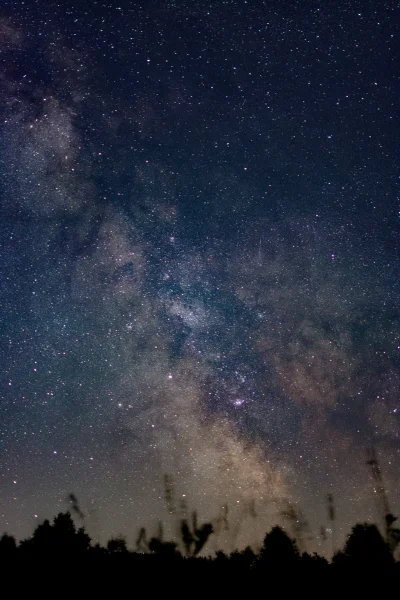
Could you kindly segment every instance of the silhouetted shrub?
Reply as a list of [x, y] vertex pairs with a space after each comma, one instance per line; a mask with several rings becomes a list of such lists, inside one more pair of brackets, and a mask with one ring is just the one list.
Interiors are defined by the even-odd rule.
[[121, 537], [117, 537], [109, 540], [107, 544], [107, 551], [110, 553], [127, 553], [128, 551], [126, 542], [125, 538]]
[[296, 566], [299, 561], [299, 552], [294, 540], [291, 540], [284, 530], [280, 527], [276, 526], [266, 535], [264, 541], [259, 558], [259, 565], [267, 567], [271, 569], [281, 569], [283, 568], [290, 569]]

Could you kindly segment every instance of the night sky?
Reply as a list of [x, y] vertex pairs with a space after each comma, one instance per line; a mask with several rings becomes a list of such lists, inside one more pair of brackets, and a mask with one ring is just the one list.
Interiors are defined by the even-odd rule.
[[366, 447], [376, 446], [393, 513], [399, 513], [400, 448], [399, 277], [399, 87], [398, 14], [395, 2], [374, 0], [325, 2], [271, 0], [93, 1], [2, 0], [0, 12], [0, 342], [1, 346], [0, 457], [0, 530], [25, 538], [40, 521], [68, 508], [67, 495], [73, 492], [79, 500], [89, 534], [101, 543], [122, 532], [132, 548], [140, 525], [155, 534], [158, 518], [172, 537], [175, 526], [164, 500], [164, 474], [172, 476], [178, 513], [197, 508], [201, 520], [216, 518], [227, 503], [232, 527], [210, 543], [208, 549], [260, 543], [268, 526], [286, 522], [281, 513], [290, 504], [309, 521], [308, 549], [329, 552], [330, 543], [318, 535], [322, 524], [328, 528], [326, 494], [334, 494], [338, 544], [357, 520], [379, 520], [377, 497], [366, 463]]

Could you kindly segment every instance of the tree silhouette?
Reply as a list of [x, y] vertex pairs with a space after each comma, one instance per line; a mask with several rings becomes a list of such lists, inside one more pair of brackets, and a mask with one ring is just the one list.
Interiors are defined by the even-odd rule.
[[328, 572], [329, 565], [328, 561], [324, 558], [315, 553], [312, 556], [308, 553], [303, 553], [301, 556], [300, 563], [301, 571], [308, 575], [316, 576], [320, 575], [324, 575]]
[[377, 568], [389, 567], [393, 562], [393, 557], [389, 547], [383, 538], [376, 525], [365, 523], [354, 525], [345, 545], [344, 552], [354, 567], [360, 567], [358, 566]]
[[67, 513], [60, 513], [54, 518], [52, 530], [52, 536], [55, 549], [57, 553], [64, 554], [72, 554], [75, 549], [75, 543], [76, 529], [70, 513], [66, 512]]
[[[118, 574], [129, 577], [131, 566], [145, 579], [151, 578], [153, 573], [168, 574], [194, 581], [208, 581], [215, 577], [233, 584], [232, 591], [241, 580], [249, 584], [264, 582], [266, 573], [272, 584], [277, 583], [286, 587], [292, 582], [297, 586], [309, 581], [334, 581], [333, 576], [357, 574], [357, 581], [369, 584], [377, 573], [380, 582], [388, 574], [400, 575], [400, 563], [395, 563], [389, 546], [375, 525], [365, 523], [356, 525], [351, 532], [342, 551], [336, 553], [331, 564], [317, 554], [299, 553], [297, 543], [279, 526], [273, 527], [265, 536], [263, 545], [258, 556], [249, 546], [241, 551], [237, 550], [229, 555], [218, 550], [214, 559], [198, 556], [213, 531], [211, 523], [198, 524], [197, 514], [194, 510], [191, 520], [181, 519], [181, 539], [177, 542], [164, 540], [163, 525], [159, 523], [157, 534], [148, 541], [145, 528], [141, 528], [137, 541], [137, 552], [129, 552], [124, 536], [112, 537], [104, 548], [98, 544], [92, 547], [90, 537], [82, 526], [78, 530], [70, 513], [59, 513], [52, 522], [46, 520], [37, 525], [31, 537], [17, 545], [15, 538], [5, 533], [0, 539], [0, 557], [6, 566], [28, 569], [31, 563], [36, 569], [39, 565], [46, 564], [63, 569], [67, 566], [75, 568], [83, 564], [84, 568], [81, 572], [92, 573], [91, 565], [101, 565], [112, 574], [114, 566]], [[179, 552], [183, 544], [185, 559]]]
[[17, 546], [16, 541], [14, 537], [4, 533], [0, 539], [0, 558], [1, 560], [14, 558], [17, 550]]
[[25, 541], [25, 547], [33, 552], [37, 554], [52, 554], [54, 550], [54, 534], [53, 529], [48, 519], [46, 519], [43, 523], [39, 524], [34, 531], [31, 538]]
[[237, 567], [240, 569], [250, 569], [255, 563], [256, 559], [256, 555], [252, 549], [248, 545], [244, 550], [240, 551], [234, 551], [230, 556], [230, 560], [232, 564], [233, 568]]
[[20, 546], [22, 553], [27, 553], [36, 556], [41, 556], [45, 555], [54, 558], [67, 555], [71, 557], [81, 555], [89, 549], [91, 544], [91, 540], [83, 527], [76, 531], [75, 525], [69, 512], [66, 513], [60, 513], [54, 518], [53, 525], [47, 520], [37, 526], [33, 533], [32, 537], [22, 542]]
[[260, 554], [259, 560], [261, 564], [269, 567], [278, 569], [285, 568], [292, 568], [299, 562], [299, 552], [294, 540], [291, 540], [284, 530], [280, 526], [275, 526], [265, 537], [263, 545]]
[[78, 553], [80, 553], [85, 552], [89, 550], [91, 546], [91, 539], [84, 528], [82, 527], [80, 528], [79, 528], [75, 535], [75, 548]]

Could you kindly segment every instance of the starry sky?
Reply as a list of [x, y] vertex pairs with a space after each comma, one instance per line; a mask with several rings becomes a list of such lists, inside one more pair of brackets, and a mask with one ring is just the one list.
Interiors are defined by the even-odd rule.
[[[68, 493], [77, 495], [90, 535], [103, 543], [111, 536], [123, 532], [132, 548], [140, 525], [154, 532], [159, 518], [173, 537], [177, 515], [196, 508], [201, 519], [217, 519], [223, 506], [229, 505], [230, 530], [214, 537], [212, 544], [230, 549], [261, 541], [268, 526], [284, 522], [283, 512], [290, 504], [308, 521], [308, 549], [329, 552], [319, 529], [327, 524], [326, 494], [334, 495], [337, 518], [335, 534], [339, 544], [356, 520], [378, 520], [380, 515], [364, 449], [376, 446], [393, 513], [399, 512], [399, 340], [398, 47], [399, 14], [395, 2], [376, 0], [326, 2], [269, 0], [23, 1], [2, 0], [0, 12], [0, 342], [2, 363], [0, 389], [0, 529], [24, 538], [43, 519], [68, 508]], [[163, 475], [170, 474], [177, 508], [174, 515], [165, 504]]]

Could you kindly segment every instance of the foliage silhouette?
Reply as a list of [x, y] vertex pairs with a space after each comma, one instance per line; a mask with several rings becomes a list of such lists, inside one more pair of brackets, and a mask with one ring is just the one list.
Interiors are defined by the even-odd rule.
[[298, 563], [300, 558], [298, 549], [295, 541], [291, 539], [281, 527], [275, 526], [265, 537], [263, 545], [260, 553], [259, 562], [264, 566], [277, 569], [285, 568], [289, 569], [295, 567]]
[[70, 513], [60, 513], [54, 518], [53, 525], [47, 520], [37, 526], [31, 538], [23, 541], [20, 546], [23, 552], [27, 555], [45, 555], [49, 557], [55, 558], [59, 556], [78, 556], [88, 551], [91, 544], [91, 540], [84, 528], [76, 529]]
[[253, 550], [248, 546], [242, 551], [237, 551], [233, 552], [230, 556], [230, 561], [233, 568], [237, 568], [241, 570], [248, 571], [256, 565], [257, 556]]
[[311, 555], [307, 553], [303, 553], [300, 560], [300, 571], [306, 575], [316, 576], [323, 575], [327, 575], [329, 567], [329, 564], [326, 558], [322, 557], [315, 553]]
[[117, 538], [112, 538], [108, 541], [107, 546], [107, 551], [110, 553], [127, 553], [128, 551], [126, 541], [124, 537], [115, 537]]
[[344, 549], [344, 553], [353, 567], [370, 567], [378, 569], [391, 566], [393, 562], [393, 557], [388, 545], [384, 540], [376, 525], [365, 523], [354, 526], [351, 533], [348, 538]]
[[[128, 581], [132, 573], [143, 582], [153, 582], [155, 574], [159, 574], [159, 582], [170, 580], [184, 582], [206, 582], [219, 581], [235, 592], [240, 582], [257, 586], [264, 585], [266, 575], [269, 582], [281, 585], [301, 584], [310, 581], [330, 582], [341, 581], [341, 575], [355, 574], [359, 583], [369, 581], [374, 574], [388, 574], [400, 580], [400, 563], [395, 563], [391, 550], [374, 524], [357, 524], [350, 533], [342, 551], [336, 554], [331, 564], [323, 557], [306, 553], [300, 555], [296, 542], [279, 526], [273, 527], [265, 536], [263, 545], [258, 554], [250, 547], [227, 554], [218, 550], [213, 558], [199, 556], [213, 530], [209, 522], [199, 526], [196, 512], [189, 526], [187, 519], [181, 519], [180, 540], [164, 540], [163, 526], [159, 525], [158, 534], [147, 542], [146, 530], [142, 528], [139, 533], [136, 552], [130, 551], [123, 536], [111, 538], [104, 547], [93, 543], [84, 528], [77, 528], [70, 513], [58, 513], [52, 523], [47, 519], [36, 527], [31, 537], [17, 544], [15, 538], [5, 533], [0, 539], [0, 555], [3, 564], [15, 565], [18, 573], [32, 565], [35, 573], [42, 565], [50, 565], [62, 572], [69, 565], [75, 568], [83, 564], [81, 572], [97, 580], [99, 572]], [[183, 544], [183, 557], [179, 550], [179, 544]], [[291, 576], [285, 579], [287, 573]]]
[[17, 551], [17, 545], [16, 541], [14, 537], [4, 533], [0, 539], [0, 559], [2, 560], [6, 559], [10, 559], [14, 557]]

